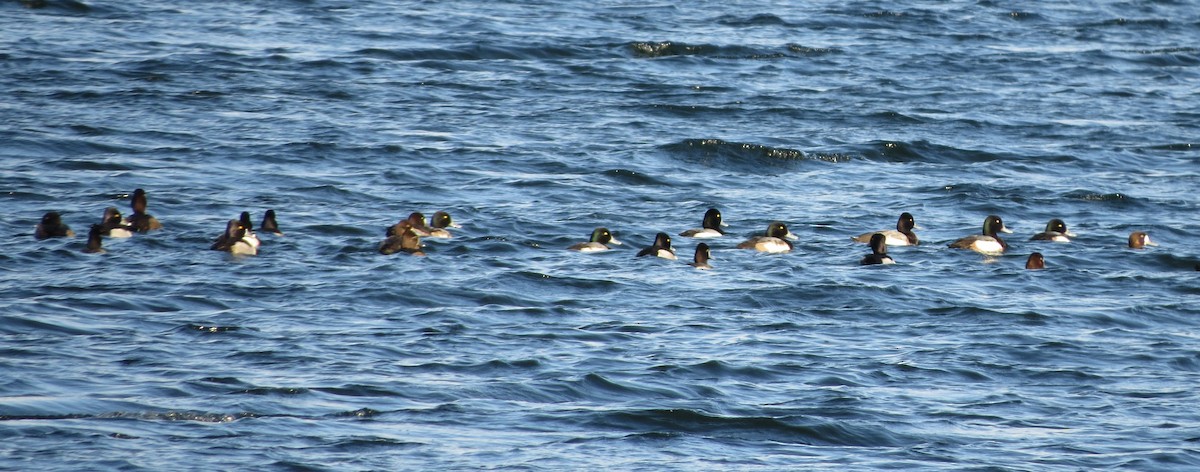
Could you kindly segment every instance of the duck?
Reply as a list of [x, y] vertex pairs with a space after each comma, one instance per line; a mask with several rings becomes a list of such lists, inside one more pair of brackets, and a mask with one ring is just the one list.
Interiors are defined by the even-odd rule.
[[653, 244], [641, 250], [636, 256], [638, 257], [649, 256], [653, 256], [661, 258], [675, 260], [676, 256], [671, 246], [671, 240], [670, 236], [663, 232], [659, 232], [656, 236]]
[[611, 249], [607, 244], [620, 245], [623, 243], [616, 239], [609, 230], [603, 227], [598, 227], [592, 233], [589, 241], [578, 243], [567, 248], [570, 250], [585, 252], [594, 252], [605, 251]]
[[998, 255], [1003, 253], [1007, 249], [1007, 245], [997, 234], [997, 232], [1012, 233], [1012, 231], [1006, 227], [1000, 217], [994, 215], [990, 215], [984, 220], [982, 233], [972, 235], [956, 240], [949, 245], [950, 248], [963, 249], [969, 249], [987, 255]]
[[239, 222], [244, 230], [244, 234], [243, 239], [247, 241], [247, 243], [253, 245], [256, 249], [261, 246], [261, 242], [254, 231], [250, 213], [247, 211], [243, 211], [239, 217]]
[[272, 209], [268, 209], [265, 213], [261, 224], [260, 225], [260, 229], [262, 232], [269, 233], [279, 236], [283, 236], [284, 234], [279, 228], [276, 218], [276, 212]]
[[440, 238], [452, 238], [451, 233], [445, 228], [449, 227], [456, 228], [461, 228], [461, 226], [453, 222], [451, 217], [446, 211], [436, 211], [430, 219], [430, 223], [427, 228], [429, 232], [429, 237]]
[[101, 224], [101, 231], [103, 236], [118, 238], [127, 238], [132, 236], [134, 232], [134, 228], [126, 223], [118, 209], [114, 207], [109, 207], [105, 209]]
[[1136, 249], [1142, 249], [1147, 246], [1157, 246], [1158, 244], [1153, 242], [1148, 234], [1143, 231], [1135, 231], [1130, 234], [1128, 241], [1128, 247]]
[[887, 236], [882, 233], [874, 233], [871, 237], [869, 244], [873, 253], [864, 256], [860, 261], [860, 265], [895, 264], [894, 259], [886, 254], [887, 244]]
[[726, 232], [720, 228], [727, 225], [722, 222], [722, 217], [720, 211], [715, 208], [709, 208], [706, 212], [702, 220], [702, 227], [687, 230], [678, 234], [681, 236], [695, 238], [715, 238], [723, 236]]
[[256, 255], [258, 246], [250, 242], [247, 237], [248, 230], [239, 219], [231, 219], [227, 224], [226, 230], [218, 238], [209, 249], [228, 252], [234, 255]]
[[131, 208], [133, 212], [127, 219], [128, 225], [132, 227], [135, 232], [146, 232], [163, 228], [162, 224], [154, 217], [146, 213], [147, 203], [147, 198], [144, 189], [139, 188], [134, 191], [131, 200]]
[[89, 231], [86, 245], [82, 252], [87, 253], [92, 253], [97, 254], [106, 252], [102, 247], [102, 238], [103, 226], [99, 224], [93, 224]]
[[408, 223], [411, 230], [417, 235], [421, 237], [427, 237], [431, 235], [431, 230], [426, 224], [424, 215], [420, 212], [412, 212], [407, 218], [401, 221]]
[[905, 212], [899, 216], [895, 230], [884, 230], [862, 234], [852, 238], [853, 241], [863, 243], [870, 243], [873, 234], [884, 234], [886, 237], [886, 244], [890, 246], [915, 246], [919, 244], [919, 240], [917, 236], [913, 231], [916, 226], [914, 217], [911, 213]]
[[1044, 258], [1042, 254], [1038, 252], [1033, 252], [1028, 258], [1026, 262], [1025, 268], [1031, 270], [1045, 269], [1045, 263]]
[[66, 224], [62, 222], [60, 214], [52, 211], [44, 214], [40, 222], [35, 229], [35, 238], [39, 240], [62, 237], [72, 237], [76, 234]]
[[388, 236], [379, 246], [379, 253], [385, 255], [390, 255], [399, 252], [403, 252], [415, 256], [425, 256], [426, 254], [421, 249], [421, 245], [420, 238], [414, 230], [408, 220], [397, 223], [387, 230]]
[[1064, 221], [1056, 218], [1050, 220], [1046, 226], [1045, 231], [1033, 235], [1030, 240], [1036, 240], [1058, 242], [1070, 242], [1069, 238], [1076, 235], [1068, 231]]
[[704, 242], [697, 244], [694, 255], [694, 262], [690, 263], [689, 265], [699, 270], [711, 270], [712, 266], [708, 262], [711, 257], [710, 247]]
[[789, 231], [785, 224], [778, 222], [773, 222], [768, 225], [765, 235], [752, 237], [736, 246], [739, 249], [750, 249], [762, 252], [773, 253], [783, 253], [791, 251], [793, 247], [792, 243], [787, 239], [799, 239], [794, 234]]

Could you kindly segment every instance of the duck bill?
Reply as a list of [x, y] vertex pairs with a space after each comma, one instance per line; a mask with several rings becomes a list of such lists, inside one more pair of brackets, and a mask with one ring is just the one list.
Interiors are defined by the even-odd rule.
[[785, 236], [786, 239], [795, 240], [799, 240], [798, 236], [793, 233], [789, 231]]
[[623, 243], [614, 237], [609, 239], [609, 244], [618, 245], [622, 245]]
[[1010, 229], [1006, 226], [1002, 226], [1000, 229], [1001, 232], [1006, 233], [1013, 233], [1013, 230]]

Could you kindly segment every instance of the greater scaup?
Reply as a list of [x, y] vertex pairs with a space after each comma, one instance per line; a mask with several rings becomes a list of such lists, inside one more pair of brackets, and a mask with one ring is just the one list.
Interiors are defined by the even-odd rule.
[[787, 239], [798, 239], [795, 235], [789, 231], [785, 224], [778, 222], [773, 222], [768, 225], [766, 233], [762, 236], [755, 236], [737, 245], [737, 249], [750, 249], [762, 252], [773, 253], [782, 253], [791, 251], [793, 247], [792, 243]]
[[117, 238], [127, 238], [133, 236], [134, 228], [126, 223], [118, 209], [114, 207], [109, 207], [105, 209], [101, 224], [100, 222], [102, 235]]
[[75, 233], [66, 224], [62, 222], [60, 213], [54, 212], [46, 212], [35, 229], [35, 238], [39, 240], [62, 237], [73, 237]]
[[671, 245], [671, 239], [668, 234], [661, 232], [656, 235], [655, 240], [653, 244], [641, 250], [636, 257], [651, 256], [675, 260], [676, 256]]
[[955, 241], [949, 245], [950, 248], [969, 249], [987, 255], [998, 255], [1003, 253], [1006, 249], [1007, 245], [997, 234], [997, 232], [1011, 233], [1012, 231], [1006, 227], [1000, 217], [994, 215], [990, 215], [984, 219], [982, 234], [976, 234], [965, 237]]
[[1049, 221], [1044, 231], [1036, 234], [1030, 240], [1037, 240], [1059, 242], [1070, 242], [1069, 237], [1076, 236], [1069, 232], [1063, 220], [1055, 218]]
[[715, 238], [723, 236], [726, 232], [721, 229], [722, 226], [727, 226], [722, 221], [722, 217], [720, 211], [715, 208], [709, 208], [706, 212], [702, 220], [702, 228], [691, 229], [681, 232], [680, 236], [696, 238]]
[[436, 211], [430, 219], [430, 223], [427, 228], [429, 232], [429, 237], [442, 238], [452, 238], [451, 233], [445, 228], [449, 227], [458, 228], [462, 227], [454, 223], [450, 215], [444, 211]]
[[257, 255], [257, 246], [247, 239], [247, 229], [239, 219], [231, 219], [227, 224], [225, 232], [220, 235], [209, 249], [228, 252], [234, 255]]
[[1128, 241], [1128, 247], [1136, 249], [1141, 249], [1147, 246], [1157, 246], [1157, 243], [1152, 242], [1150, 236], [1145, 231], [1135, 231], [1130, 234]]
[[155, 218], [145, 212], [148, 204], [147, 199], [144, 189], [139, 188], [134, 191], [131, 200], [131, 208], [133, 212], [127, 219], [128, 224], [137, 232], [146, 232], [160, 229], [164, 226]]
[[413, 229], [410, 223], [406, 220], [398, 223], [389, 228], [387, 232], [389, 236], [380, 244], [379, 249], [380, 254], [387, 255], [402, 252], [417, 256], [423, 256], [427, 255], [421, 249], [420, 237]]
[[431, 233], [430, 228], [426, 225], [423, 213], [419, 212], [412, 212], [406, 219], [401, 221], [407, 222], [409, 224], [409, 228], [418, 236], [423, 237], [428, 237]]
[[1028, 257], [1025, 268], [1030, 270], [1045, 269], [1045, 262], [1042, 253], [1034, 252]]
[[88, 235], [88, 239], [85, 247], [81, 252], [88, 253], [102, 253], [106, 252], [102, 247], [102, 237], [103, 227], [99, 224], [93, 224], [90, 229]]
[[869, 244], [871, 248], [872, 252], [861, 259], [860, 264], [863, 265], [886, 264], [894, 264], [895, 260], [886, 253], [887, 243], [887, 236], [882, 233], [874, 233], [871, 237]]
[[271, 233], [282, 237], [284, 234], [279, 228], [276, 218], [276, 212], [272, 209], [268, 209], [265, 213], [262, 222], [260, 226], [260, 230], [267, 233]]
[[713, 268], [708, 262], [711, 257], [710, 249], [708, 245], [702, 242], [697, 245], [694, 256], [694, 262], [689, 265], [701, 270], [709, 270]]
[[608, 229], [601, 227], [595, 229], [592, 233], [589, 241], [575, 244], [567, 248], [570, 250], [585, 252], [596, 252], [609, 250], [608, 244], [621, 245], [622, 243], [614, 237]]
[[251, 244], [256, 249], [261, 246], [261, 242], [254, 231], [250, 213], [247, 211], [243, 211], [240, 215], [239, 222], [244, 231], [243, 239], [249, 244]]
[[898, 219], [895, 230], [885, 230], [862, 234], [853, 238], [854, 242], [866, 243], [870, 243], [873, 234], [884, 234], [886, 238], [886, 245], [898, 246], [919, 245], [919, 240], [913, 229], [916, 228], [914, 216], [907, 212], [903, 212]]

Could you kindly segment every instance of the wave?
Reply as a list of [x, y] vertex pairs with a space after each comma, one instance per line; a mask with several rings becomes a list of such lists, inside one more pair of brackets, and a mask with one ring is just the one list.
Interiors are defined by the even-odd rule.
[[822, 446], [885, 447], [904, 446], [912, 441], [877, 424], [855, 424], [796, 416], [720, 416], [693, 409], [647, 409], [613, 412], [600, 414], [591, 420], [593, 426], [626, 430], [639, 434], [651, 433], [664, 434], [687, 434], [724, 439], [747, 440]]
[[719, 58], [744, 59], [775, 59], [798, 56], [803, 57], [818, 56], [840, 52], [840, 50], [831, 48], [817, 48], [791, 44], [782, 49], [772, 48], [759, 48], [743, 45], [694, 44], [671, 41], [641, 41], [631, 43], [627, 46], [635, 57], [648, 58], [654, 58], [680, 56], [697, 56]]
[[804, 161], [823, 161], [833, 163], [847, 162], [851, 159], [849, 155], [841, 154], [815, 153], [809, 154], [801, 150], [748, 143], [732, 142], [716, 139], [687, 139], [680, 142], [659, 147], [664, 151], [675, 158], [701, 165], [755, 173], [770, 172], [779, 168], [793, 166]]

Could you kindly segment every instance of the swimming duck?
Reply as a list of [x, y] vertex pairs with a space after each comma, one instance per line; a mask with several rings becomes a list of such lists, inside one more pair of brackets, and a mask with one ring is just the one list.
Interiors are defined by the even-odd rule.
[[258, 246], [250, 242], [247, 238], [248, 230], [239, 219], [231, 219], [228, 223], [225, 231], [209, 249], [228, 252], [234, 255], [256, 255]]
[[681, 232], [680, 236], [696, 238], [715, 238], [723, 236], [726, 232], [721, 229], [722, 226], [727, 226], [722, 221], [722, 217], [720, 211], [715, 208], [709, 208], [706, 212], [702, 220], [702, 228], [691, 229]]
[[117, 238], [126, 238], [131, 237], [134, 231], [133, 227], [128, 225], [123, 219], [121, 214], [117, 208], [113, 207], [108, 207], [105, 211], [103, 217], [101, 224], [100, 222], [102, 235]]
[[1030, 270], [1045, 269], [1045, 263], [1044, 258], [1042, 254], [1037, 252], [1033, 252], [1027, 260], [1025, 268]]
[[693, 267], [700, 270], [709, 270], [713, 268], [708, 262], [711, 257], [710, 248], [706, 243], [699, 243], [695, 249], [694, 262], [690, 264]]
[[656, 235], [655, 240], [653, 244], [641, 250], [636, 257], [651, 256], [674, 260], [676, 256], [671, 246], [671, 238], [665, 233], [661, 232]]
[[906, 246], [911, 245], [915, 246], [919, 244], [918, 236], [912, 231], [916, 227], [914, 216], [907, 212], [903, 212], [900, 216], [897, 222], [895, 230], [885, 230], [862, 234], [852, 238], [854, 242], [866, 243], [870, 242], [873, 234], [884, 234], [886, 237], [886, 244], [892, 246]]
[[156, 218], [146, 213], [147, 203], [147, 198], [144, 190], [140, 188], [134, 191], [131, 200], [131, 208], [133, 212], [127, 219], [128, 224], [137, 232], [146, 232], [161, 229], [163, 226]]
[[426, 224], [424, 215], [420, 212], [412, 212], [407, 218], [401, 221], [408, 223], [411, 230], [417, 235], [421, 237], [427, 237], [431, 235], [431, 230]]
[[1069, 237], [1076, 236], [1068, 231], [1064, 221], [1056, 218], [1049, 221], [1044, 231], [1036, 234], [1029, 240], [1038, 240], [1058, 242], [1070, 242]]
[[793, 247], [792, 243], [787, 239], [798, 239], [782, 222], [773, 222], [768, 225], [767, 231], [764, 236], [755, 236], [737, 245], [737, 249], [753, 249], [761, 252], [774, 253], [782, 253], [791, 251]]
[[102, 247], [102, 237], [103, 227], [99, 224], [93, 224], [90, 229], [88, 234], [88, 238], [85, 249], [81, 252], [88, 253], [103, 253], [107, 252]]
[[35, 229], [35, 238], [39, 240], [61, 237], [73, 237], [74, 233], [69, 227], [61, 221], [61, 215], [56, 212], [47, 212], [42, 218], [40, 222]]
[[594, 230], [589, 241], [575, 244], [567, 248], [570, 250], [585, 252], [596, 252], [609, 250], [608, 244], [621, 245], [622, 243], [614, 237], [606, 228], [601, 227]]
[[429, 232], [429, 237], [442, 238], [452, 238], [451, 233], [444, 228], [450, 227], [457, 228], [461, 228], [461, 226], [453, 222], [451, 217], [446, 211], [437, 211], [430, 219], [430, 223], [427, 228]]
[[870, 243], [872, 253], [863, 257], [860, 262], [861, 265], [888, 264], [895, 264], [894, 259], [886, 254], [887, 242], [887, 236], [882, 233], [875, 233], [871, 236]]
[[1130, 234], [1128, 242], [1128, 247], [1136, 249], [1141, 249], [1147, 246], [1157, 246], [1158, 244], [1151, 241], [1150, 236], [1145, 231], [1136, 231]]
[[260, 228], [261, 231], [274, 234], [283, 237], [284, 233], [280, 231], [276, 219], [276, 212], [272, 209], [268, 209], [265, 213]]
[[404, 252], [416, 256], [423, 256], [427, 255], [421, 249], [420, 237], [414, 232], [410, 223], [406, 220], [398, 223], [389, 228], [387, 232], [390, 235], [380, 244], [379, 249], [380, 254], [387, 255], [393, 254], [399, 252]]
[[984, 220], [982, 234], [977, 234], [968, 236], [955, 241], [949, 245], [950, 248], [969, 249], [987, 255], [998, 255], [1003, 253], [1007, 249], [1007, 244], [996, 234], [999, 232], [1012, 233], [1012, 231], [1005, 226], [1000, 217], [994, 215], [990, 215]]
[[253, 245], [256, 249], [261, 246], [261, 242], [253, 230], [253, 226], [250, 213], [248, 211], [244, 211], [240, 214], [239, 223], [244, 230], [244, 234], [243, 239], [249, 244]]

